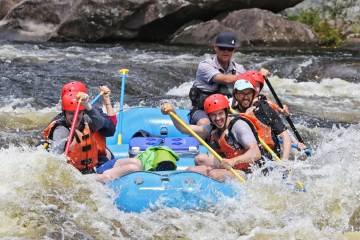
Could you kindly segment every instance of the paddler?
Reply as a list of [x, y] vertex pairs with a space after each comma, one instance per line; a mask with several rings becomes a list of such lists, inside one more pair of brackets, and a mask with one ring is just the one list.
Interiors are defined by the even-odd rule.
[[[213, 94], [206, 98], [204, 102], [204, 110], [210, 120], [210, 123], [206, 123], [200, 126], [196, 125], [188, 125], [191, 129], [208, 143], [218, 154], [224, 158], [221, 164], [213, 154], [200, 154], [195, 157], [195, 166], [189, 167], [186, 171], [191, 171], [198, 172], [221, 181], [223, 181], [227, 178], [233, 178], [236, 176], [230, 172], [230, 168], [234, 168], [243, 178], [246, 178], [246, 173], [251, 172], [250, 168], [252, 164], [257, 163], [261, 156], [260, 150], [258, 146], [257, 135], [251, 124], [247, 120], [240, 117], [228, 115], [230, 106], [226, 97], [221, 94]], [[169, 114], [169, 112], [176, 112], [170, 104], [166, 103], [161, 106], [161, 110], [163, 114]], [[183, 133], [189, 134], [187, 130], [172, 117], [172, 120], [176, 128]]]
[[121, 161], [113, 160], [109, 161], [106, 155], [106, 145], [104, 136], [100, 131], [104, 125], [105, 119], [89, 102], [89, 97], [87, 93], [81, 92], [75, 92], [71, 91], [64, 94], [62, 98], [62, 111], [61, 118], [50, 123], [43, 133], [43, 139], [49, 151], [58, 154], [63, 154], [70, 134], [70, 128], [74, 119], [75, 113], [79, 100], [81, 100], [81, 104], [79, 108], [78, 117], [76, 120], [74, 133], [67, 156], [67, 161], [84, 174], [93, 173], [97, 173], [95, 179], [101, 182], [106, 182], [115, 178], [114, 176], [119, 177], [130, 172], [141, 170], [141, 163], [138, 159], [122, 160]]

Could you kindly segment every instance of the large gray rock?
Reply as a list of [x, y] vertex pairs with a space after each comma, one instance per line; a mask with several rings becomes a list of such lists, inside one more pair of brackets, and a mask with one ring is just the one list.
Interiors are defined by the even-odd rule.
[[319, 40], [315, 32], [307, 26], [298, 22], [289, 21], [284, 18], [266, 10], [254, 9], [245, 9], [232, 12], [226, 16], [218, 20], [213, 20], [206, 22], [196, 23], [184, 26], [176, 32], [171, 40], [172, 43], [183, 44], [199, 44], [201, 45], [213, 43], [217, 33], [221, 31], [233, 31], [242, 47], [263, 46], [285, 47], [288, 46], [307, 46], [316, 45]]
[[18, 3], [22, 1], [23, 0], [0, 0], [0, 19], [4, 18], [8, 12], [9, 12], [12, 7], [13, 7]]
[[[266, 0], [171, 0], [68, 0], [26, 0], [20, 1], [12, 0], [0, 0], [1, 5], [7, 6], [2, 9], [0, 17], [4, 16], [0, 22], [0, 39], [24, 41], [75, 41], [96, 42], [126, 40], [165, 41], [181, 27], [194, 21], [204, 22], [205, 27], [211, 27], [208, 22], [220, 15], [244, 8], [261, 8], [276, 12], [295, 5], [304, 0], [280, 0], [276, 1]], [[219, 30], [232, 29], [235, 25], [231, 25], [224, 20], [218, 24]], [[285, 30], [278, 27], [276, 34], [279, 38], [288, 36], [280, 32]], [[273, 23], [269, 22], [263, 25], [274, 25], [284, 22], [277, 21]], [[227, 21], [237, 21], [229, 16]], [[209, 29], [213, 35], [216, 30]], [[201, 31], [206, 34], [206, 31]]]

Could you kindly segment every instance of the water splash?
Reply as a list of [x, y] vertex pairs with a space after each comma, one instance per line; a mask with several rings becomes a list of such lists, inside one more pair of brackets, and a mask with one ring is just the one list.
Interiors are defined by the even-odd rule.
[[0, 206], [0, 237], [25, 237], [29, 239], [43, 238], [54, 239], [109, 239], [120, 238], [126, 235], [118, 216], [114, 215], [118, 210], [113, 206], [107, 189], [90, 178], [82, 175], [70, 165], [65, 162], [62, 156], [52, 155], [42, 150], [36, 150], [25, 148], [17, 148], [11, 147], [6, 150], [0, 150], [0, 173], [2, 177], [0, 181], [1, 189]]

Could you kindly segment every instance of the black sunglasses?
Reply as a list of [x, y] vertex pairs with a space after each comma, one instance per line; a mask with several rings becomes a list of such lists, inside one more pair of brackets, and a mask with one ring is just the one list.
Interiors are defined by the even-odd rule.
[[218, 49], [221, 51], [226, 51], [226, 50], [230, 52], [234, 51], [235, 48], [229, 47], [224, 47], [218, 46]]

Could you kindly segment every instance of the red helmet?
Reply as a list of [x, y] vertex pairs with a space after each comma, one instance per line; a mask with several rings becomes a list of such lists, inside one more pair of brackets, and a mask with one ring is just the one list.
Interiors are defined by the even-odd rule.
[[264, 85], [264, 79], [263, 75], [259, 72], [255, 70], [251, 70], [246, 72], [243, 74], [248, 74], [252, 76], [255, 81], [260, 83], [260, 89], [262, 89]]
[[[75, 111], [77, 108], [78, 101], [76, 96], [77, 92], [67, 92], [62, 98], [62, 110], [69, 111]], [[85, 108], [84, 106], [80, 104], [80, 106], [79, 110], [85, 110]]]
[[253, 86], [255, 90], [256, 88], [256, 81], [253, 76], [253, 75], [248, 72], [245, 72], [245, 73], [238, 75], [237, 75], [235, 80], [237, 81], [238, 80], [248, 80]]
[[68, 83], [63, 86], [61, 94], [62, 94], [62, 98], [66, 93], [70, 92], [74, 92], [76, 93], [78, 92], [82, 92], [87, 93], [87, 91], [86, 87], [82, 82], [78, 81], [73, 81]]
[[228, 100], [224, 95], [220, 94], [214, 94], [207, 97], [204, 102], [204, 107], [206, 114], [209, 114], [216, 111], [224, 109], [229, 109], [230, 107], [228, 101]]

